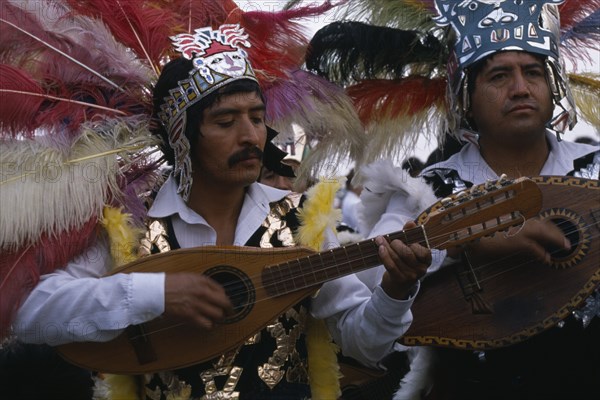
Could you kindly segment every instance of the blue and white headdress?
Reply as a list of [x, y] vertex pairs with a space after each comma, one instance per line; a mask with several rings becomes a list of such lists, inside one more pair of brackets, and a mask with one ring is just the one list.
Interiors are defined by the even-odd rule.
[[440, 26], [451, 26], [456, 36], [447, 66], [448, 70], [449, 100], [450, 112], [454, 114], [456, 124], [461, 125], [469, 107], [467, 74], [470, 66], [492, 54], [502, 51], [523, 51], [543, 56], [546, 61], [546, 67], [550, 86], [556, 108], [554, 117], [550, 123], [552, 128], [560, 135], [567, 127], [572, 128], [577, 120], [574, 101], [570, 92], [560, 52], [560, 20], [558, 6], [563, 0], [435, 0], [438, 17], [433, 20]]

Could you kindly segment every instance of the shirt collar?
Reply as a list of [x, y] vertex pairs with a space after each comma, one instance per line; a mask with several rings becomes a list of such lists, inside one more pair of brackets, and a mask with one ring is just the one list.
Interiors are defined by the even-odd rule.
[[[426, 168], [423, 172], [426, 173], [431, 170], [440, 169], [449, 169], [460, 171], [463, 178], [471, 182], [482, 182], [488, 179], [497, 179], [498, 177], [495, 172], [491, 169], [481, 155], [477, 146], [471, 143], [467, 143], [460, 152], [452, 156], [446, 161], [440, 162]], [[587, 145], [566, 141], [559, 142], [554, 133], [550, 131], [546, 131], [546, 136], [550, 151], [547, 159], [539, 175], [565, 175], [573, 170], [573, 161], [598, 150], [595, 146]]]
[[[165, 218], [173, 215], [178, 214], [182, 220], [190, 224], [207, 224], [205, 219], [187, 206], [181, 196], [177, 194], [177, 183], [171, 174], [159, 190], [153, 203], [148, 212], [148, 216], [152, 218]], [[274, 188], [255, 182], [249, 186], [246, 195], [240, 216], [239, 221], [242, 222], [248, 214], [256, 214], [252, 212], [254, 207], [258, 207], [261, 211], [260, 214], [266, 216], [270, 210], [270, 203], [283, 198], [291, 192]]]

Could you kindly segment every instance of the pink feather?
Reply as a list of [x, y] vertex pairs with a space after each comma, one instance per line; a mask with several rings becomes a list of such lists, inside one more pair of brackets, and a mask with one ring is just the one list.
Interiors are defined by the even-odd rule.
[[83, 227], [52, 237], [45, 235], [35, 244], [13, 251], [2, 251], [0, 259], [0, 337], [5, 337], [15, 316], [18, 309], [30, 291], [38, 282], [41, 275], [50, 273], [59, 268], [65, 267], [68, 261], [81, 253], [90, 246], [92, 234], [96, 228], [97, 218], [93, 216]]

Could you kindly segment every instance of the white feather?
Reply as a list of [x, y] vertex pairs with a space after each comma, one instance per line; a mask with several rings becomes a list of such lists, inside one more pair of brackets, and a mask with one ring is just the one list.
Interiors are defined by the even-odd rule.
[[358, 208], [360, 232], [370, 232], [381, 216], [385, 211], [391, 197], [396, 193], [402, 194], [405, 199], [405, 208], [411, 217], [416, 217], [421, 212], [436, 202], [437, 200], [430, 186], [420, 178], [412, 178], [408, 172], [394, 165], [390, 159], [382, 159], [360, 168], [361, 181], [364, 187], [360, 197], [361, 202]]
[[102, 208], [109, 199], [119, 195], [120, 191], [117, 181], [120, 169], [127, 166], [127, 154], [155, 144], [155, 139], [150, 136], [146, 124], [139, 124], [133, 128], [122, 120], [107, 120], [102, 123], [84, 125], [81, 135], [68, 150], [50, 147], [43, 139], [33, 140], [9, 140], [0, 142], [0, 205], [0, 248], [10, 250], [35, 242], [44, 234], [52, 235], [80, 227], [92, 217], [101, 215]]
[[393, 396], [393, 400], [421, 400], [431, 388], [433, 381], [432, 373], [434, 361], [434, 349], [426, 347], [410, 347], [406, 350], [410, 364], [410, 370], [401, 380], [399, 384], [399, 388]]

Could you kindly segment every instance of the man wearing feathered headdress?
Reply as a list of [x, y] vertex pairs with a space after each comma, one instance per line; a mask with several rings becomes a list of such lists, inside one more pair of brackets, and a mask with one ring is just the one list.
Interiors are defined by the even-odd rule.
[[[172, 37], [175, 48], [182, 56], [166, 64], [154, 88], [154, 133], [161, 137], [161, 148], [173, 170], [154, 196], [148, 211], [147, 231], [140, 252], [149, 254], [209, 245], [229, 246], [240, 245], [266, 248], [287, 247], [303, 242], [319, 249], [338, 244], [333, 231], [327, 227], [327, 212], [317, 210], [328, 206], [310, 198], [256, 183], [262, 164], [282, 175], [293, 176], [292, 169], [281, 162], [285, 155], [271, 141], [277, 133], [265, 124], [266, 104], [254, 71], [245, 53], [252, 39], [237, 25], [223, 25], [217, 29], [208, 27]], [[271, 399], [333, 398], [338, 396], [336, 359], [325, 359], [334, 346], [328, 340], [327, 330], [311, 318], [324, 319], [335, 337], [342, 337], [341, 350], [366, 363], [375, 363], [393, 350], [394, 340], [407, 329], [411, 319], [409, 309], [421, 276], [431, 261], [429, 250], [419, 245], [406, 246], [400, 241], [390, 242], [378, 237], [375, 247], [386, 269], [379, 288], [374, 293], [352, 274], [326, 283], [315, 297], [304, 299], [242, 344], [214, 360], [190, 367], [187, 362], [176, 370], [145, 374], [142, 393], [150, 399], [192, 398]], [[13, 325], [14, 332], [21, 341], [59, 345], [75, 342], [109, 341], [146, 322], [160, 317], [176, 326], [188, 324], [198, 330], [198, 342], [188, 346], [202, 346], [202, 332], [240, 316], [234, 311], [233, 289], [206, 275], [191, 272], [155, 273], [142, 272], [107, 276], [113, 259], [126, 259], [119, 238], [124, 226], [111, 222], [109, 214], [104, 216], [108, 236], [101, 235], [87, 252], [50, 274], [44, 275], [22, 304]], [[119, 398], [121, 386], [111, 385], [118, 380], [109, 378], [100, 382], [96, 395]], [[131, 336], [132, 343], [146, 334], [140, 330]], [[138, 354], [152, 358], [145, 344]], [[50, 336], [38, 327], [56, 327]], [[313, 355], [307, 359], [307, 346]], [[336, 190], [331, 190], [331, 202]]]
[[[577, 115], [561, 53], [561, 40], [573, 38], [587, 26], [597, 25], [598, 1], [568, 3], [570, 31], [560, 32], [559, 7], [563, 0], [520, 1], [437, 0], [433, 1], [399, 1], [371, 11], [373, 20], [396, 27], [407, 27], [407, 31], [355, 23], [335, 23], [316, 34], [306, 63], [321, 74], [351, 85], [346, 90], [352, 94], [373, 138], [372, 154], [393, 153], [389, 148], [401, 141], [390, 138], [400, 137], [405, 148], [411, 145], [410, 136], [414, 130], [431, 128], [432, 120], [441, 120], [442, 137], [448, 133], [463, 144], [459, 151], [448, 159], [425, 168], [419, 180], [411, 180], [390, 162], [376, 162], [363, 168], [363, 229], [377, 235], [415, 217], [437, 198], [441, 198], [490, 180], [496, 181], [504, 174], [510, 178], [544, 175], [572, 176], [598, 180], [600, 171], [599, 147], [561, 141], [561, 134], [576, 123]], [[435, 399], [545, 399], [585, 398], [586, 393], [599, 393], [600, 321], [598, 311], [600, 296], [597, 290], [579, 311], [556, 327], [521, 344], [484, 353], [450, 350], [442, 356], [440, 380], [434, 381]], [[500, 234], [467, 246], [467, 253], [474, 270], [515, 253], [547, 263], [555, 263], [556, 252], [569, 251], [574, 245], [553, 222], [534, 219], [505, 235]], [[429, 349], [402, 348], [413, 358], [412, 371], [400, 384], [396, 399], [419, 398], [431, 362]], [[332, 59], [341, 60], [342, 66], [328, 64]], [[440, 84], [445, 79], [447, 83], [446, 97]], [[449, 253], [458, 259], [462, 255], [455, 249]], [[369, 271], [360, 276], [366, 281], [373, 272]], [[441, 265], [437, 263], [427, 272], [432, 273]], [[379, 45], [383, 48], [380, 53], [371, 50]], [[445, 256], [445, 262], [454, 262], [453, 257]], [[398, 48], [394, 50], [386, 43], [394, 43]], [[419, 123], [423, 117], [429, 122], [424, 125]], [[582, 21], [576, 30], [574, 20]]]
[[[505, 174], [509, 177], [552, 175], [600, 179], [600, 150], [596, 147], [560, 140], [560, 133], [576, 124], [575, 103], [571, 94], [560, 51], [560, 23], [557, 5], [563, 1], [509, 1], [491, 2], [477, 1], [463, 2], [439, 0], [435, 2], [439, 15], [437, 22], [442, 25], [451, 25], [455, 38], [448, 70], [449, 95], [457, 136], [468, 142], [460, 151], [444, 161], [428, 167], [422, 173], [439, 198]], [[440, 351], [440, 369], [447, 379], [438, 388], [443, 398], [477, 399], [482, 398], [516, 398], [541, 399], [582, 398], [599, 390], [600, 322], [597, 311], [600, 295], [598, 291], [588, 299], [588, 307], [567, 318], [560, 325], [522, 343], [503, 349], [477, 353], [453, 350]], [[512, 254], [521, 254], [522, 260], [534, 258], [551, 266], [559, 248], [569, 250], [578, 244], [570, 242], [565, 231], [549, 220], [531, 219], [515, 231], [485, 239], [464, 249], [466, 256], [476, 268]]]

